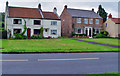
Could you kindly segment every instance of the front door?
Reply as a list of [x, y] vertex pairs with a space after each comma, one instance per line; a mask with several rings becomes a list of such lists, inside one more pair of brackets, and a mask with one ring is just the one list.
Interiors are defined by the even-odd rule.
[[30, 37], [31, 33], [31, 29], [29, 27], [27, 30], [27, 37]]
[[92, 37], [92, 27], [85, 27], [85, 32], [87, 36]]

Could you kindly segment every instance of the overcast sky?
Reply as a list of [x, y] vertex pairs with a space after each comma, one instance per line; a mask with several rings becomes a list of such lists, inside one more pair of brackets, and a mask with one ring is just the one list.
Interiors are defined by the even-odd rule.
[[118, 17], [118, 1], [120, 0], [0, 0], [0, 12], [4, 12], [5, 10], [6, 1], [10, 2], [9, 3], [9, 6], [24, 7], [33, 8], [37, 8], [39, 3], [41, 3], [42, 7], [42, 10], [45, 11], [53, 11], [54, 6], [55, 7], [57, 8], [57, 12], [59, 16], [60, 15], [64, 8], [64, 5], [67, 5], [69, 9], [70, 8], [83, 9], [87, 10], [91, 10], [93, 7], [96, 13], [98, 9], [99, 4], [100, 6], [100, 3], [109, 15], [110, 12], [113, 16], [114, 17]]

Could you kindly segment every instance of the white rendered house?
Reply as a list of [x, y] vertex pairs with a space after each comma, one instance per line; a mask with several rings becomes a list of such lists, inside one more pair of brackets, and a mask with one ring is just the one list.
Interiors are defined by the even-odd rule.
[[[11, 33], [11, 37], [12, 35], [14, 38], [14, 34], [19, 33], [21, 33], [24, 29], [24, 19], [26, 22], [27, 30], [24, 35], [28, 36], [29, 37], [35, 35], [39, 35], [40, 33], [40, 28], [42, 27], [44, 28], [43, 35], [45, 37], [49, 37], [49, 36], [53, 38], [56, 38], [61, 36], [61, 21], [58, 15], [57, 14], [57, 9], [55, 8], [54, 7], [53, 12], [50, 12], [42, 11], [41, 6], [41, 4], [38, 5], [38, 8], [34, 8], [18, 7], [8, 6], [8, 2], [6, 2], [5, 20], [5, 30], [7, 30], [8, 34], [8, 38]], [[10, 34], [9, 33], [10, 30]]]

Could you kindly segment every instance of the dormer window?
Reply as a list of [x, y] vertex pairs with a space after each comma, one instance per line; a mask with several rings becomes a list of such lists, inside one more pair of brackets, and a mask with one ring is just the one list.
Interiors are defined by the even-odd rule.
[[13, 24], [22, 24], [22, 19], [14, 19]]
[[41, 21], [39, 20], [34, 20], [34, 25], [41, 25]]

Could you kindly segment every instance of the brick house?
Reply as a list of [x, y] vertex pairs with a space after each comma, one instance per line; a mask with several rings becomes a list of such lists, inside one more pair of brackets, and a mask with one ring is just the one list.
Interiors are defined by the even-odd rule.
[[[40, 28], [42, 27], [44, 28], [43, 35], [45, 37], [49, 37], [49, 36], [53, 38], [57, 38], [57, 37], [61, 36], [61, 21], [59, 16], [58, 16], [56, 7], [54, 8], [52, 12], [47, 11], [43, 11], [41, 7], [41, 4], [38, 5], [38, 8], [34, 8], [20, 7], [12, 6], [8, 6], [8, 2], [6, 2], [5, 18], [5, 30], [7, 30], [8, 34], [8, 38], [11, 33], [12, 38], [13, 36], [14, 38], [14, 34], [21, 33], [23, 30], [24, 32], [24, 19], [26, 22], [27, 30], [24, 35], [30, 37], [34, 35], [40, 35]], [[9, 32], [10, 29], [10, 34]]]
[[67, 8], [67, 4], [66, 6], [65, 4], [64, 9], [60, 17], [61, 17], [61, 28], [62, 36], [70, 36], [68, 37], [72, 36], [72, 33], [79, 34], [86, 34], [86, 36], [91, 37], [94, 35], [92, 34], [98, 34], [102, 29], [103, 31], [103, 20], [98, 14], [94, 12], [94, 9], [90, 10], [85, 10], [77, 9]]

